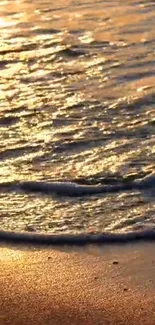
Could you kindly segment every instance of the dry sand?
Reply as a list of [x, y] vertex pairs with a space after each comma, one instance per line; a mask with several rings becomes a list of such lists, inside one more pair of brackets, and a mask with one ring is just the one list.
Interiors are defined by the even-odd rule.
[[139, 243], [139, 244], [120, 246], [105, 246], [99, 247], [91, 246], [86, 249], [48, 248], [11, 248], [1, 246], [0, 251], [0, 289], [1, 293], [0, 302], [0, 325], [12, 324], [27, 325], [31, 324], [42, 325], [68, 325], [94, 325], [141, 324], [145, 325], [155, 324], [155, 248], [154, 244], [147, 244]]

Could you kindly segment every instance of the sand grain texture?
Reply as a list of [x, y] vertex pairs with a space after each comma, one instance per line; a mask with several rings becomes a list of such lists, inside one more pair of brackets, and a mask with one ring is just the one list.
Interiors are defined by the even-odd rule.
[[151, 325], [155, 324], [155, 281], [154, 244], [139, 244], [137, 245], [90, 247], [85, 249], [65, 249], [60, 248], [54, 249], [50, 248], [46, 249], [16, 248], [1, 247], [0, 252], [0, 287], [1, 291], [0, 308], [0, 325], [24, 325], [28, 324], [37, 325], [68, 325], [97, 325], [136, 324]]

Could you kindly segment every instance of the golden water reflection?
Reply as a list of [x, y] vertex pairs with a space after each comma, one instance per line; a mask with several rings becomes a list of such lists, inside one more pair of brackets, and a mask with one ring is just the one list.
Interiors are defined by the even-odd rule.
[[[127, 1], [105, 2], [81, 1], [61, 0], [57, 3], [46, 0], [28, 1], [24, 0], [16, 1], [1, 1], [0, 26], [0, 63], [1, 71], [0, 94], [0, 125], [1, 129], [0, 146], [1, 157], [0, 164], [0, 181], [31, 179], [36, 180], [41, 179], [49, 181], [57, 179], [68, 180], [84, 178], [88, 181], [93, 178], [94, 182], [98, 183], [104, 175], [120, 175], [124, 176], [132, 174], [140, 175], [154, 168], [154, 90], [155, 86], [154, 47], [154, 25], [155, 11], [154, 6], [151, 2]], [[87, 230], [92, 226], [93, 218], [84, 217], [79, 228], [79, 215], [90, 212], [100, 216], [97, 220], [99, 229], [103, 229], [111, 220], [110, 215], [106, 221], [101, 220], [111, 204], [109, 198], [103, 198], [98, 203], [90, 201], [83, 213], [75, 201], [72, 208], [68, 201], [65, 209], [60, 201], [59, 209], [53, 198], [47, 202], [40, 196], [37, 211], [35, 206], [36, 198], [22, 195], [15, 197], [15, 193], [2, 199], [1, 220], [3, 227], [10, 227], [7, 215], [12, 215], [11, 228], [15, 229], [17, 224], [20, 229], [34, 219], [37, 226], [49, 231], [51, 215], [56, 219], [51, 226], [52, 231], [62, 230], [73, 231], [75, 223], [78, 229]], [[117, 218], [122, 203], [117, 197], [115, 214]], [[70, 216], [67, 224], [64, 220], [66, 213]], [[21, 214], [22, 226], [17, 222]], [[142, 208], [142, 215], [146, 212]], [[145, 215], [150, 215], [148, 210]]]

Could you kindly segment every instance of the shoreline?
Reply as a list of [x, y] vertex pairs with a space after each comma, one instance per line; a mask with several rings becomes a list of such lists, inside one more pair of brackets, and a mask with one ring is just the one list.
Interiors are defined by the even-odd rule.
[[82, 247], [78, 248], [74, 247], [70, 248], [65, 246], [57, 247], [40, 247], [24, 246], [18, 247], [12, 246], [0, 246], [0, 286], [1, 290], [0, 311], [0, 325], [24, 325], [28, 324], [37, 325], [68, 325], [95, 325], [134, 324], [153, 325], [155, 318], [155, 279], [154, 274], [155, 270], [154, 243], [138, 243], [136, 244], [95, 246], [91, 245], [86, 248]]
[[44, 246], [48, 247], [48, 246], [52, 248], [66, 245], [72, 247], [76, 246], [79, 247], [86, 247], [92, 245], [107, 245], [136, 244], [142, 242], [150, 243], [155, 241], [155, 229], [147, 229], [145, 230], [116, 233], [118, 232], [89, 233], [77, 234], [55, 234], [28, 232], [20, 232], [0, 230], [0, 244], [7, 245], [9, 244], [18, 246], [25, 245], [32, 245], [44, 247]]

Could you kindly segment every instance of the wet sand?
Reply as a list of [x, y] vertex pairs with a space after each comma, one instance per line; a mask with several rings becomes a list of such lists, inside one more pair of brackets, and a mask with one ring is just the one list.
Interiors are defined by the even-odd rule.
[[23, 325], [31, 324], [42, 325], [62, 325], [92, 325], [141, 324], [145, 325], [155, 324], [155, 249], [154, 244], [146, 244], [141, 243], [132, 245], [116, 246], [104, 246], [100, 247], [90, 246], [84, 249], [50, 248], [39, 248], [35, 249], [30, 247], [21, 248], [11, 247], [0, 247], [0, 288], [1, 292], [0, 307], [0, 325], [16, 324]]

